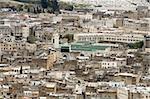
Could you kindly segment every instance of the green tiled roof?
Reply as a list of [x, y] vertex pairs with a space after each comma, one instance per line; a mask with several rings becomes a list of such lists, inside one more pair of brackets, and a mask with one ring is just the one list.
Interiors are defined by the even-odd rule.
[[71, 44], [71, 50], [75, 50], [78, 51], [76, 50], [85, 51], [91, 51], [104, 50], [110, 46], [104, 46], [91, 44], [89, 43], [74, 43], [76, 44]]

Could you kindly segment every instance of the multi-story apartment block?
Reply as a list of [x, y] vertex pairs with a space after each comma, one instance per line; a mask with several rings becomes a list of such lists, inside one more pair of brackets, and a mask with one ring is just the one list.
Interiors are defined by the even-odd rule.
[[17, 37], [23, 36], [22, 35], [22, 27], [17, 25], [18, 26], [13, 26], [12, 29], [13, 35]]
[[11, 35], [11, 31], [12, 32], [10, 27], [9, 26], [1, 25], [0, 28], [0, 35], [3, 35], [8, 36], [6, 35]]
[[124, 19], [123, 23], [123, 27], [129, 29], [135, 30], [148, 31], [149, 29], [149, 23], [147, 21], [141, 20], [128, 19]]
[[0, 45], [1, 52], [2, 51], [6, 52], [4, 51], [9, 52], [17, 51], [25, 49], [25, 47], [26, 47], [24, 43], [20, 43], [8, 42], [1, 42]]
[[105, 59], [101, 61], [101, 67], [104, 68], [111, 68], [111, 67], [115, 68], [119, 68], [121, 66], [126, 66], [126, 59], [124, 58], [117, 58], [115, 59]]

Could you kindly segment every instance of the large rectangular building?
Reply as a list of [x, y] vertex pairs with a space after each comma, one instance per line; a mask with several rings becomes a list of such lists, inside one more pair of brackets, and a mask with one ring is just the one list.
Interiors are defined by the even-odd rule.
[[103, 41], [114, 42], [129, 43], [133, 43], [143, 41], [145, 40], [144, 35], [140, 34], [132, 34], [118, 33], [79, 33], [74, 35], [74, 40], [77, 42], [86, 42], [84, 41], [93, 42], [99, 42]]

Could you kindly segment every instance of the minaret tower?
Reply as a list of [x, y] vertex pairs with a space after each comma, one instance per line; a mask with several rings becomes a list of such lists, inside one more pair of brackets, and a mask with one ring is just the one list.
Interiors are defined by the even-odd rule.
[[54, 46], [54, 48], [58, 49], [59, 47], [59, 34], [58, 33], [54, 33], [52, 38], [52, 42]]

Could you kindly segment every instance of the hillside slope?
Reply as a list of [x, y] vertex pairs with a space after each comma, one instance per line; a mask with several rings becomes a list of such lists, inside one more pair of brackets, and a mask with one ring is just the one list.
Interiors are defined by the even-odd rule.
[[80, 4], [78, 3], [85, 4], [98, 5], [102, 5], [103, 8], [109, 8], [124, 9], [130, 9], [128, 10], [133, 9], [134, 9], [138, 6], [146, 6], [150, 7], [150, 3], [149, 0], [59, 0], [61, 1], [73, 3], [77, 3]]
[[11, 0], [0, 0], [0, 3], [4, 3], [2, 2], [7, 3], [20, 4], [25, 4], [23, 3]]

